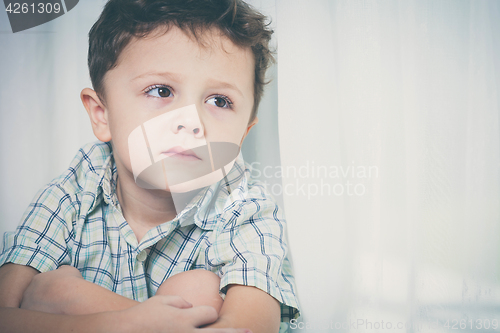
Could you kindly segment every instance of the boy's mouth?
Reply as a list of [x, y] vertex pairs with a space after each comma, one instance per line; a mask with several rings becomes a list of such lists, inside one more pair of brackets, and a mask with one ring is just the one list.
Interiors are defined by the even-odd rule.
[[177, 158], [183, 160], [190, 161], [201, 160], [192, 150], [183, 148], [184, 147], [179, 146], [175, 146], [160, 154], [164, 156]]

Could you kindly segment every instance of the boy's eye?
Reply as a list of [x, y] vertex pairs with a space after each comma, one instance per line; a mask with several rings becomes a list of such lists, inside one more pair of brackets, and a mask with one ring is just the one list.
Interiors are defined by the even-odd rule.
[[231, 108], [232, 102], [226, 97], [220, 96], [216, 96], [207, 100], [207, 103], [218, 107], [221, 108]]
[[172, 95], [172, 93], [169, 87], [163, 86], [153, 86], [146, 89], [145, 92], [146, 93], [151, 96], [156, 97], [162, 98], [171, 97]]

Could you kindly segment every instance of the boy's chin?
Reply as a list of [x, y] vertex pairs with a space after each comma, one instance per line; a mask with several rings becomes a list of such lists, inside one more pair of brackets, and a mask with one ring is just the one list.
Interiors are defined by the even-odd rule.
[[222, 167], [210, 172], [206, 172], [202, 175], [190, 173], [186, 170], [179, 170], [178, 172], [165, 174], [162, 163], [155, 163], [146, 169], [137, 177], [135, 181], [138, 186], [145, 189], [158, 190], [165, 190], [174, 193], [185, 193], [195, 191], [213, 185], [225, 177], [232, 169], [235, 160], [234, 159]]
[[170, 192], [177, 214], [179, 214], [196, 194], [203, 189], [216, 183], [223, 179], [231, 170], [234, 164], [235, 159], [221, 168], [197, 178], [172, 185], [167, 184], [164, 177], [151, 177], [156, 173], [152, 172], [148, 173], [146, 168], [146, 175], [141, 174], [136, 180], [136, 184], [140, 187], [145, 189], [165, 191]]
[[221, 168], [210, 173], [195, 179], [178, 184], [169, 186], [168, 190], [172, 193], [184, 193], [189, 192], [207, 187], [212, 185], [224, 178], [224, 174], [227, 174], [231, 169], [235, 161], [233, 161], [224, 168], [224, 173]]

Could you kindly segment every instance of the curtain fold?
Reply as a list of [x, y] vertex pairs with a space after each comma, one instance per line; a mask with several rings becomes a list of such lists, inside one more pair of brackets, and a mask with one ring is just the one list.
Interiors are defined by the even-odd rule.
[[302, 174], [283, 174], [285, 208], [289, 222], [289, 235], [303, 311], [302, 324], [327, 332], [329, 325], [344, 325], [343, 332], [369, 328], [380, 321], [427, 326], [439, 323], [438, 330], [445, 331], [445, 321], [472, 319], [467, 327], [476, 325], [475, 319], [494, 319], [500, 305], [500, 213], [500, 135], [499, 131], [500, 5], [493, 1], [277, 1], [277, 26], [279, 46], [278, 81], [279, 128], [282, 168], [302, 170]]

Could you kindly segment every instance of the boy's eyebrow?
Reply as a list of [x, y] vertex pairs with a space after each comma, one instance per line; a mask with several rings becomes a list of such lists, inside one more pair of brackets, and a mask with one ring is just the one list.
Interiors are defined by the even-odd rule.
[[234, 85], [230, 83], [213, 79], [211, 79], [207, 82], [210, 86], [214, 86], [218, 88], [224, 88], [232, 90], [236, 92], [241, 96], [243, 96], [243, 93]]
[[131, 80], [133, 81], [147, 77], [152, 76], [159, 76], [164, 77], [170, 80], [176, 81], [177, 82], [181, 81], [181, 76], [177, 74], [168, 72], [148, 72], [150, 73], [145, 73], [135, 77]]

